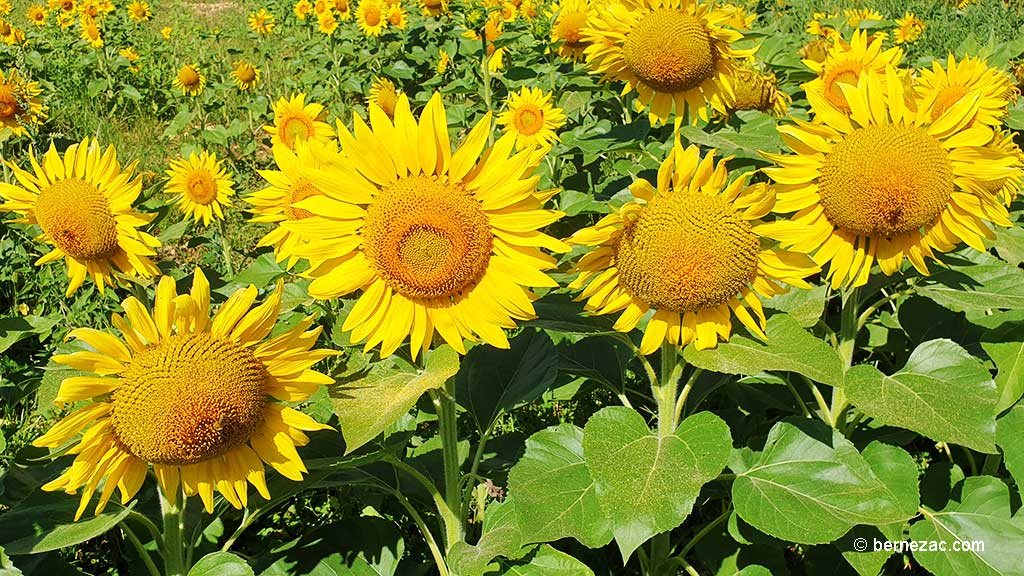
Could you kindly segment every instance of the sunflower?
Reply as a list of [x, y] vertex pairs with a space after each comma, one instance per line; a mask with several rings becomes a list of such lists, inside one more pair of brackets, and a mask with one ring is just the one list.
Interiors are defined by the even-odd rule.
[[339, 24], [332, 11], [329, 11], [317, 17], [318, 25], [318, 31], [331, 37], [337, 29]]
[[356, 12], [356, 19], [361, 29], [365, 35], [374, 37], [380, 36], [388, 24], [387, 18], [385, 17], [384, 8], [380, 0], [360, 0]]
[[791, 100], [788, 94], [778, 89], [775, 75], [764, 73], [745, 65], [737, 68], [734, 84], [735, 101], [732, 106], [732, 110], [756, 110], [764, 112], [770, 112], [780, 118], [785, 116]]
[[77, 455], [69, 470], [42, 488], [47, 491], [82, 492], [76, 520], [81, 517], [103, 479], [105, 483], [94, 512], [100, 514], [117, 487], [124, 505], [134, 497], [145, 480], [150, 463], [164, 494], [173, 504], [182, 488], [185, 496], [199, 495], [207, 512], [212, 514], [214, 488], [235, 508], [246, 507], [249, 482], [265, 500], [271, 498], [265, 481], [265, 463], [290, 480], [301, 481], [307, 470], [295, 448], [309, 443], [305, 432], [331, 428], [281, 403], [302, 401], [332, 379], [309, 368], [335, 351], [312, 349], [322, 328], [310, 329], [312, 316], [270, 340], [281, 305], [282, 283], [263, 303], [250, 310], [258, 294], [255, 286], [237, 290], [210, 320], [210, 286], [202, 271], [196, 268], [189, 294], [177, 295], [173, 278], [165, 276], [158, 283], [152, 315], [134, 296], [122, 301], [125, 316], [112, 314], [112, 322], [122, 336], [90, 328], [75, 329], [69, 333], [95, 350], [55, 356], [54, 361], [94, 375], [65, 378], [54, 402], [61, 403], [91, 400], [33, 442], [36, 447], [58, 448], [85, 431], [70, 452]]
[[231, 74], [234, 81], [240, 90], [245, 91], [251, 90], [258, 84], [260, 77], [260, 71], [250, 63], [244, 60], [240, 60], [233, 65], [233, 69]]
[[341, 20], [347, 20], [351, 18], [351, 13], [350, 0], [334, 0], [334, 9], [340, 16]]
[[506, 103], [508, 108], [496, 121], [503, 127], [503, 131], [515, 135], [515, 149], [548, 148], [559, 139], [556, 131], [565, 124], [565, 115], [561, 109], [552, 105], [552, 94], [543, 92], [540, 88], [524, 87], [517, 93], [511, 93]]
[[73, 294], [90, 274], [102, 294], [105, 287], [115, 285], [115, 270], [126, 275], [148, 277], [158, 274], [159, 270], [148, 258], [160, 244], [159, 240], [136, 228], [150, 222], [156, 215], [137, 212], [131, 208], [142, 189], [141, 177], [132, 178], [135, 164], [127, 165], [123, 171], [117, 159], [115, 147], [111, 146], [101, 153], [99, 146], [85, 138], [82, 142], [68, 147], [62, 160], [52, 143], [41, 164], [37, 163], [31, 148], [28, 156], [34, 171], [30, 172], [11, 165], [15, 177], [22, 187], [0, 182], [0, 196], [6, 200], [1, 209], [21, 214], [22, 218], [12, 221], [38, 225], [43, 233], [37, 239], [53, 245], [54, 249], [36, 261], [39, 266], [64, 257], [68, 269], [69, 283], [66, 296]]
[[0, 0], [0, 16], [5, 16], [10, 14], [13, 9], [13, 7], [10, 0]]
[[81, 38], [87, 42], [92, 48], [102, 48], [104, 44], [102, 37], [101, 31], [95, 19], [83, 16], [80, 23], [81, 29]]
[[551, 41], [555, 43], [562, 42], [557, 51], [560, 56], [577, 61], [582, 59], [584, 51], [588, 44], [582, 40], [582, 30], [588, 26], [588, 15], [591, 10], [589, 0], [562, 0], [552, 8], [556, 15], [551, 30]]
[[[502, 34], [504, 23], [500, 15], [496, 12], [492, 12], [487, 18], [483, 32], [486, 37], [487, 45], [486, 49], [488, 57], [487, 65], [490, 72], [495, 73], [499, 71], [503, 68], [504, 55], [506, 51], [506, 47], [497, 47], [495, 43]], [[477, 30], [468, 30], [463, 33], [463, 37], [479, 41], [483, 41], [483, 37]]]
[[332, 11], [331, 5], [328, 0], [315, 0], [313, 7], [313, 12], [316, 17], [319, 18], [328, 13]]
[[397, 103], [399, 92], [393, 83], [390, 79], [378, 77], [374, 79], [369, 91], [369, 96], [366, 104], [373, 104], [380, 108], [393, 121]]
[[490, 113], [480, 120], [454, 154], [451, 149], [445, 111], [439, 93], [435, 93], [416, 122], [405, 94], [399, 96], [394, 123], [376, 105], [370, 104], [371, 128], [357, 115], [353, 134], [339, 123], [339, 137], [345, 153], [324, 158], [325, 169], [300, 170], [300, 174], [323, 193], [292, 205], [315, 216], [298, 221], [291, 229], [311, 239], [298, 253], [311, 261], [309, 294], [318, 299], [340, 298], [359, 289], [363, 291], [343, 325], [354, 343], [366, 340], [366, 350], [379, 346], [383, 356], [393, 353], [408, 335], [413, 357], [429, 348], [435, 331], [458, 352], [465, 353], [465, 341], [483, 340], [502, 349], [509, 345], [503, 329], [514, 329], [516, 321], [535, 317], [530, 287], [553, 287], [557, 285], [542, 271], [556, 267], [556, 261], [538, 248], [565, 252], [569, 247], [537, 230], [559, 219], [563, 213], [541, 208], [556, 191], [536, 192], [539, 177], [531, 175], [539, 159], [532, 150], [513, 153], [514, 135], [504, 135], [489, 150], [484, 150], [491, 127]]
[[387, 11], [387, 20], [390, 26], [392, 26], [400, 30], [405, 30], [408, 25], [407, 11], [405, 9], [400, 3], [395, 3], [388, 6]]
[[765, 318], [759, 297], [770, 297], [787, 291], [781, 283], [810, 288], [803, 278], [820, 270], [806, 255], [766, 246], [756, 228], [774, 205], [774, 192], [766, 184], [747, 185], [748, 172], [729, 183], [725, 159], [715, 162], [714, 149], [701, 158], [699, 149], [692, 145], [683, 149], [678, 139], [658, 172], [657, 187], [645, 180], [636, 180], [630, 188], [635, 199], [590, 227], [578, 231], [567, 240], [570, 244], [598, 247], [582, 257], [575, 268], [580, 274], [568, 287], [582, 290], [577, 299], [587, 301], [585, 308], [596, 314], [622, 313], [612, 328], [626, 333], [634, 329], [649, 310], [653, 310], [640, 345], [642, 355], [656, 351], [664, 341], [681, 346], [694, 342], [698, 349], [714, 348], [720, 340], [728, 340], [731, 332], [731, 314], [759, 338], [765, 338]]
[[203, 151], [198, 156], [194, 151], [187, 159], [183, 158], [172, 161], [169, 169], [166, 173], [169, 179], [164, 192], [179, 195], [178, 206], [197, 223], [201, 220], [207, 226], [213, 219], [224, 220], [223, 208], [230, 206], [231, 198], [234, 194], [231, 176], [214, 154]]
[[531, 21], [538, 16], [538, 8], [536, 0], [523, 0], [517, 8], [518, 12], [526, 21]]
[[1014, 132], [1006, 130], [997, 130], [993, 139], [986, 147], [999, 155], [1015, 158], [1018, 169], [1012, 174], [1000, 180], [984, 182], [989, 191], [998, 195], [1006, 206], [1010, 205], [1020, 192], [1024, 176], [1024, 153], [1014, 140]]
[[293, 7], [294, 16], [301, 21], [305, 21], [308, 16], [313, 10], [313, 4], [308, 0], [298, 0]]
[[732, 14], [719, 8], [713, 3], [700, 0], [638, 0], [628, 6], [617, 2], [599, 5], [590, 18], [590, 26], [582, 30], [582, 40], [590, 44], [584, 51], [590, 72], [602, 74], [604, 81], [626, 81], [623, 93], [638, 92], [638, 104], [649, 108], [652, 122], [666, 121], [675, 106], [675, 113], [680, 116], [688, 109], [693, 124], [699, 119], [708, 120], [707, 104], [724, 115], [733, 98], [730, 79], [734, 74], [734, 60], [751, 56], [756, 49], [739, 50], [730, 45], [744, 37], [741, 32], [724, 28], [721, 24], [731, 18]]
[[248, 24], [251, 30], [262, 36], [266, 36], [272, 33], [276, 24], [274, 16], [268, 12], [265, 8], [261, 8], [258, 12], [250, 13], [248, 20]]
[[130, 19], [134, 22], [139, 23], [147, 21], [152, 17], [152, 13], [149, 4], [138, 0], [134, 0], [127, 6], [127, 12]]
[[183, 94], [192, 97], [197, 96], [203, 92], [206, 83], [206, 79], [195, 64], [186, 64], [180, 68], [173, 82], [173, 86], [181, 89]]
[[134, 47], [129, 47], [118, 50], [118, 54], [126, 59], [129, 64], [129, 71], [133, 73], [138, 73], [141, 69], [141, 64], [136, 64], [140, 60], [140, 56]]
[[898, 27], [894, 33], [896, 44], [911, 43], [917, 40], [923, 33], [926, 27], [925, 23], [912, 12], [907, 11], [902, 18], [896, 20]]
[[[300, 168], [317, 170], [324, 167], [319, 159], [337, 155], [337, 148], [334, 142], [299, 141], [294, 152], [282, 144], [274, 144], [272, 151], [278, 170], [258, 170], [259, 174], [269, 183], [269, 187], [252, 194], [245, 199], [254, 207], [248, 211], [256, 215], [251, 221], [278, 223], [276, 227], [259, 240], [258, 247], [273, 246], [278, 263], [288, 257], [288, 269], [298, 261], [297, 247], [308, 241], [296, 227], [304, 220], [312, 218], [314, 223], [329, 225], [330, 221], [313, 215], [307, 210], [292, 207], [308, 197], [323, 195], [321, 191], [300, 174]], [[315, 154], [310, 150], [317, 147], [324, 148]]]
[[100, 12], [98, 4], [95, 0], [83, 0], [79, 6], [79, 13], [83, 16], [95, 19], [100, 16]]
[[165, 41], [169, 41], [173, 32], [173, 28], [169, 26], [166, 26], [161, 29], [161, 35]]
[[422, 15], [427, 16], [436, 17], [447, 12], [448, 10], [448, 0], [419, 0]]
[[15, 136], [26, 134], [26, 126], [40, 123], [46, 116], [45, 109], [38, 97], [42, 92], [37, 82], [27, 82], [16, 69], [10, 69], [6, 75], [0, 69], [0, 132], [8, 130]]
[[820, 265], [830, 262], [828, 275], [834, 288], [846, 285], [860, 286], [867, 282], [874, 261], [887, 276], [899, 271], [905, 256], [921, 274], [928, 274], [926, 259], [951, 250], [962, 241], [979, 250], [985, 249], [982, 239], [994, 237], [988, 223], [1010, 226], [1007, 211], [991, 189], [1006, 178], [1019, 174], [1018, 160], [984, 149], [994, 139], [991, 128], [983, 124], [970, 125], [979, 108], [978, 99], [964, 99], [933, 120], [930, 107], [913, 111], [906, 105], [904, 87], [891, 65], [884, 81], [877, 72], [863, 71], [857, 85], [844, 84], [842, 88], [852, 115], [818, 115], [824, 121], [818, 125], [797, 120], [778, 129], [795, 155], [764, 154], [779, 166], [763, 170], [778, 183], [778, 213], [797, 212], [792, 218], [768, 224], [765, 233], [798, 251], [812, 253]]
[[1001, 118], [1007, 114], [1008, 104], [1017, 98], [1018, 93], [1013, 78], [1001, 70], [987, 65], [983, 59], [976, 57], [969, 57], [958, 62], [951, 53], [944, 68], [941, 61], [933, 61], [931, 69], [922, 69], [915, 83], [919, 107], [927, 108], [932, 111], [932, 122], [966, 97], [978, 98], [977, 114], [971, 121], [998, 128], [1001, 123]]
[[27, 20], [40, 27], [46, 25], [47, 12], [45, 7], [41, 5], [36, 4], [31, 6], [27, 9], [26, 16]]
[[315, 103], [305, 104], [305, 93], [298, 93], [290, 99], [283, 97], [278, 100], [273, 107], [274, 117], [274, 126], [263, 126], [264, 130], [272, 135], [272, 144], [281, 143], [293, 149], [299, 139], [309, 140], [326, 141], [334, 138], [334, 134], [330, 126], [321, 120], [327, 114], [322, 105]]
[[843, 12], [846, 19], [846, 23], [851, 27], [857, 28], [863, 21], [867, 20], [880, 21], [886, 18], [880, 13], [874, 10], [866, 8], [861, 9], [845, 9]]
[[897, 66], [902, 59], [903, 53], [898, 46], [882, 52], [882, 41], [877, 39], [869, 42], [865, 30], [855, 31], [849, 44], [845, 43], [842, 38], [836, 37], [823, 62], [804, 60], [804, 64], [819, 75], [816, 79], [802, 85], [814, 113], [821, 115], [847, 115], [850, 111], [842, 86], [856, 84], [863, 70], [884, 71], [887, 66]]
[[444, 75], [446, 72], [451, 61], [450, 56], [447, 51], [442, 48], [439, 51], [438, 59], [435, 68], [437, 75]]
[[7, 22], [0, 18], [0, 40], [9, 45], [21, 45], [25, 43], [25, 36], [23, 31], [19, 28]]

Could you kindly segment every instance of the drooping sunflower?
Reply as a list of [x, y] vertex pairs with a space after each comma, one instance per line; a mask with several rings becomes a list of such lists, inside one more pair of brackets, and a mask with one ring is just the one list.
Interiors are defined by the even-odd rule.
[[919, 107], [931, 109], [933, 121], [966, 97], [976, 97], [978, 101], [978, 108], [976, 116], [972, 121], [998, 128], [1007, 112], [1008, 105], [1017, 98], [1018, 92], [1012, 77], [999, 69], [988, 66], [984, 60], [978, 57], [969, 57], [958, 62], [951, 53], [945, 66], [940, 60], [933, 61], [931, 69], [922, 69], [914, 85]]
[[448, 0], [419, 0], [422, 15], [427, 16], [436, 17], [447, 12], [448, 10]]
[[1010, 226], [1006, 210], [993, 190], [995, 183], [1020, 172], [1015, 159], [984, 148], [994, 139], [991, 128], [983, 124], [970, 125], [979, 108], [977, 98], [962, 100], [932, 121], [930, 108], [909, 109], [902, 84], [894, 67], [887, 67], [885, 82], [878, 73], [863, 71], [857, 85], [843, 84], [844, 97], [851, 107], [851, 115], [828, 115], [820, 125], [800, 121], [778, 128], [794, 155], [764, 154], [779, 166], [763, 170], [778, 183], [777, 213], [797, 212], [792, 217], [769, 224], [767, 233], [797, 251], [812, 253], [819, 265], [830, 264], [828, 274], [833, 287], [864, 285], [875, 261], [887, 276], [899, 271], [906, 257], [921, 274], [928, 274], [926, 258], [936, 259], [935, 252], [948, 252], [962, 241], [979, 250], [985, 249], [982, 239], [994, 237], [988, 223]]
[[503, 68], [504, 56], [507, 47], [497, 47], [496, 42], [502, 34], [504, 22], [498, 12], [491, 12], [484, 25], [483, 36], [476, 30], [467, 30], [461, 35], [465, 38], [482, 41], [484, 36], [486, 36], [487, 44], [486, 50], [488, 57], [487, 65], [490, 72], [495, 73], [499, 71]]
[[400, 30], [405, 30], [408, 25], [408, 21], [407, 12], [401, 3], [392, 3], [387, 8], [387, 20], [389, 25]]
[[355, 115], [353, 133], [339, 123], [342, 154], [326, 158], [324, 169], [301, 170], [299, 174], [323, 192], [292, 205], [317, 217], [298, 220], [291, 229], [313, 239], [301, 247], [298, 255], [311, 260], [309, 294], [320, 299], [338, 298], [362, 289], [362, 293], [343, 325], [354, 343], [366, 340], [366, 350], [379, 346], [382, 355], [391, 355], [408, 336], [413, 357], [429, 348], [435, 331], [460, 354], [466, 351], [464, 342], [480, 340], [505, 349], [509, 344], [503, 329], [515, 328], [516, 321], [535, 317], [531, 287], [553, 287], [557, 285], [542, 271], [556, 267], [556, 260], [539, 250], [566, 251], [569, 247], [538, 230], [560, 218], [563, 213], [542, 208], [555, 191], [536, 192], [539, 177], [531, 175], [539, 159], [531, 150], [513, 153], [514, 135], [504, 135], [488, 151], [484, 150], [491, 127], [490, 113], [480, 120], [453, 154], [444, 107], [436, 92], [416, 121], [404, 94], [399, 96], [394, 123], [376, 105], [369, 105], [371, 126]]
[[223, 209], [229, 206], [234, 192], [231, 177], [216, 156], [206, 151], [202, 151], [198, 155], [194, 152], [187, 158], [180, 158], [171, 162], [170, 168], [166, 173], [169, 179], [164, 192], [178, 195], [177, 206], [197, 223], [201, 220], [206, 226], [214, 219], [223, 220]]
[[35, 25], [40, 27], [46, 25], [47, 13], [46, 8], [42, 5], [34, 4], [27, 9], [26, 18]]
[[33, 172], [10, 166], [21, 187], [0, 182], [0, 194], [6, 201], [0, 208], [21, 214], [22, 218], [12, 221], [39, 225], [44, 233], [37, 238], [55, 248], [35, 262], [40, 265], [64, 258], [67, 265], [69, 283], [66, 296], [71, 296], [90, 275], [100, 292], [116, 283], [115, 271], [130, 276], [151, 277], [160, 272], [148, 256], [154, 255], [161, 242], [137, 228], [150, 222], [156, 215], [137, 212], [132, 207], [142, 188], [141, 177], [132, 177], [134, 162], [122, 170], [113, 145], [102, 152], [97, 144], [87, 138], [68, 147], [62, 159], [52, 143], [40, 166], [31, 150], [28, 155]]
[[552, 93], [546, 93], [539, 88], [524, 87], [520, 91], [511, 93], [507, 101], [507, 110], [500, 115], [497, 122], [503, 127], [503, 131], [515, 135], [515, 149], [548, 148], [559, 139], [557, 132], [565, 123], [565, 115], [561, 109], [552, 105]]
[[694, 342], [698, 349], [711, 348], [730, 337], [733, 315], [752, 333], [764, 339], [765, 318], [759, 297], [770, 297], [787, 291], [782, 283], [809, 289], [803, 278], [820, 270], [807, 255], [766, 247], [758, 230], [760, 219], [770, 212], [776, 198], [771, 188], [764, 184], [748, 185], [749, 172], [728, 183], [727, 159], [715, 161], [715, 150], [701, 157], [699, 149], [692, 145], [684, 149], [678, 140], [659, 170], [656, 186], [642, 179], [630, 186], [635, 199], [588, 228], [576, 232], [566, 241], [571, 244], [597, 247], [580, 258], [576, 268], [579, 275], [569, 288], [582, 290], [577, 300], [587, 300], [585, 308], [596, 314], [621, 313], [613, 328], [625, 333], [634, 330], [648, 311], [653, 310], [640, 345], [641, 354], [651, 354], [664, 342], [681, 346]]
[[195, 97], [202, 93], [205, 87], [206, 79], [195, 64], [186, 64], [180, 68], [173, 82], [174, 86], [182, 90], [183, 95]]
[[786, 115], [791, 99], [786, 93], [778, 89], [775, 75], [765, 73], [748, 66], [744, 65], [737, 68], [737, 72], [734, 81], [734, 90], [735, 100], [732, 105], [732, 110], [756, 110], [764, 112], [769, 112], [780, 118]]
[[378, 107], [393, 120], [397, 104], [398, 96], [399, 92], [392, 81], [387, 78], [378, 77], [374, 79], [369, 91], [369, 96], [367, 101], [368, 105], [372, 103]]
[[42, 92], [37, 82], [30, 82], [25, 80], [16, 69], [10, 69], [6, 75], [0, 69], [0, 131], [9, 130], [13, 135], [17, 136], [26, 134], [26, 126], [38, 124], [46, 117], [45, 109], [39, 96]]
[[26, 42], [24, 31], [0, 18], [0, 41], [2, 41], [8, 45], [24, 45]]
[[561, 42], [558, 51], [560, 56], [577, 61], [581, 60], [585, 49], [588, 44], [583, 40], [582, 31], [588, 24], [588, 16], [591, 9], [589, 0], [561, 0], [552, 8], [555, 18], [551, 30], [551, 42], [556, 43]]
[[149, 5], [145, 2], [137, 0], [133, 0], [127, 7], [127, 12], [130, 20], [137, 23], [148, 21], [153, 16]]
[[233, 65], [233, 69], [231, 74], [234, 82], [242, 92], [252, 90], [259, 82], [261, 72], [250, 63], [244, 60], [240, 60]]
[[388, 21], [385, 14], [383, 5], [380, 0], [360, 0], [356, 10], [356, 19], [361, 29], [366, 36], [375, 37], [381, 35], [388, 25]]
[[264, 130], [272, 136], [272, 144], [281, 143], [293, 149], [298, 139], [325, 141], [334, 139], [334, 133], [330, 126], [321, 120], [326, 114], [324, 107], [317, 103], [305, 104], [305, 93], [297, 93], [290, 98], [282, 97], [273, 105], [274, 121], [273, 126], [263, 126]]
[[639, 0], [628, 5], [616, 2], [596, 6], [590, 17], [590, 26], [582, 30], [582, 40], [590, 44], [584, 51], [590, 72], [601, 74], [604, 81], [625, 81], [624, 95], [635, 90], [638, 95], [638, 104], [650, 108], [651, 121], [663, 122], [674, 112], [680, 116], [687, 110], [694, 124], [699, 119], [708, 120], [707, 105], [724, 115], [733, 99], [732, 79], [735, 60], [751, 56], [756, 48], [743, 50], [731, 46], [743, 37], [742, 33], [722, 26], [732, 18], [732, 13], [721, 9], [714, 3], [701, 0]]
[[910, 43], [914, 42], [921, 37], [926, 27], [925, 23], [912, 12], [907, 11], [902, 18], [896, 20], [898, 27], [894, 33], [895, 44]]
[[308, 0], [298, 0], [293, 7], [293, 12], [297, 19], [301, 21], [305, 21], [310, 13], [313, 11], [313, 4]]
[[262, 8], [258, 11], [250, 14], [248, 18], [248, 24], [250, 29], [261, 36], [266, 36], [272, 33], [276, 25], [275, 17], [264, 8]]
[[62, 382], [55, 403], [93, 400], [71, 414], [33, 442], [34, 446], [58, 448], [85, 431], [70, 452], [78, 455], [70, 468], [42, 489], [82, 495], [75, 519], [80, 518], [105, 479], [94, 513], [101, 513], [117, 487], [123, 504], [131, 501], [143, 483], [151, 465], [165, 496], [173, 503], [182, 491], [186, 497], [199, 495], [207, 512], [212, 513], [215, 488], [236, 509], [247, 506], [248, 483], [265, 499], [271, 498], [265, 481], [265, 464], [292, 480], [301, 481], [307, 470], [295, 448], [309, 443], [305, 432], [331, 428], [274, 400], [292, 402], [306, 400], [320, 385], [334, 380], [309, 368], [335, 351], [312, 349], [322, 328], [310, 329], [312, 316], [274, 338], [267, 339], [276, 323], [281, 302], [282, 284], [261, 304], [252, 309], [258, 291], [252, 285], [233, 294], [210, 320], [210, 284], [198, 268], [189, 293], [178, 295], [172, 277], [162, 276], [157, 288], [152, 314], [135, 296], [122, 301], [125, 317], [114, 313], [111, 323], [121, 332], [120, 336], [85, 327], [69, 333], [95, 350], [55, 356], [55, 361], [95, 375], [69, 377]]
[[[287, 257], [289, 269], [298, 261], [297, 247], [310, 240], [296, 228], [304, 220], [312, 218], [314, 224], [328, 226], [331, 221], [315, 216], [307, 210], [292, 206], [310, 197], [324, 194], [300, 173], [300, 168], [318, 170], [324, 167], [320, 159], [333, 157], [338, 153], [335, 142], [299, 141], [294, 152], [282, 144], [274, 144], [272, 151], [278, 170], [258, 170], [260, 174], [271, 186], [251, 194], [245, 199], [254, 207], [250, 211], [255, 215], [252, 222], [267, 222], [279, 224], [258, 241], [257, 247], [273, 246], [276, 259], [279, 263]], [[310, 149], [315, 147], [325, 147], [315, 154]]]
[[823, 116], [847, 115], [850, 111], [842, 85], [856, 85], [862, 71], [867, 70], [881, 72], [888, 66], [898, 66], [904, 54], [898, 46], [882, 51], [883, 42], [879, 39], [869, 40], [865, 30], [854, 31], [851, 41], [847, 44], [840, 36], [834, 40], [823, 62], [804, 60], [804, 64], [819, 75], [816, 79], [802, 85], [814, 113]]

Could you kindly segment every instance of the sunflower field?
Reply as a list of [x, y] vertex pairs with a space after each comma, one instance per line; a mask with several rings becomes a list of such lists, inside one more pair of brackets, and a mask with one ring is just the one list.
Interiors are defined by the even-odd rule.
[[0, 0], [0, 576], [103, 574], [158, 576], [311, 575], [569, 576], [848, 575], [1024, 576], [1024, 0]]

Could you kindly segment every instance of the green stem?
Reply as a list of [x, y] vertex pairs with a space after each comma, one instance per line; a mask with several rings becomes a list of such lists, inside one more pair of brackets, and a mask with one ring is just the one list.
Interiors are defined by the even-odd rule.
[[184, 576], [187, 572], [184, 557], [184, 543], [182, 537], [184, 529], [184, 500], [179, 487], [173, 505], [161, 488], [159, 492], [163, 525], [165, 576]]
[[398, 491], [393, 491], [392, 494], [407, 511], [421, 533], [437, 566], [438, 570], [440, 576], [449, 576], [450, 573], [445, 561], [445, 556], [441, 551], [433, 535], [427, 526], [422, 517], [408, 499]]
[[711, 532], [715, 527], [728, 518], [731, 513], [731, 507], [727, 507], [726, 510], [712, 521], [704, 526], [690, 539], [677, 556], [680, 559], [684, 559], [686, 555], [697, 543]]
[[132, 510], [127, 517], [137, 522], [147, 529], [148, 532], [157, 544], [161, 554], [163, 554], [163, 539], [158, 527], [149, 518], [142, 514], [133, 510]]
[[458, 442], [457, 417], [455, 400], [454, 379], [449, 379], [445, 386], [445, 390], [440, 392], [432, 392], [432, 397], [439, 420], [439, 434], [441, 438], [445, 481], [445, 502], [448, 510], [452, 512], [452, 517], [446, 521], [446, 550], [462, 539], [464, 533], [461, 518], [454, 516], [462, 507], [461, 480], [462, 476], [458, 456]]
[[147, 551], [142, 543], [130, 528], [124, 522], [120, 526], [126, 537], [136, 550], [146, 567], [151, 576], [160, 576], [160, 572], [153, 560], [151, 554]]
[[221, 549], [222, 552], [228, 552], [229, 550], [244, 531], [254, 522], [258, 515], [251, 513], [247, 507], [243, 514], [243, 518], [238, 527], [224, 544]]
[[[453, 509], [449, 507], [445, 499], [433, 482], [416, 469], [391, 454], [383, 459], [400, 471], [408, 475], [420, 484], [432, 497], [445, 530], [446, 540], [453, 542], [461, 537], [461, 524]], [[452, 544], [448, 544], [446, 549], [450, 549]]]
[[788, 378], [784, 378], [783, 380], [787, 388], [794, 398], [803, 416], [808, 419], [812, 419], [813, 417], [800, 394], [795, 387], [789, 380]]
[[831, 416], [831, 409], [828, 403], [824, 398], [821, 392], [815, 384], [808, 378], [800, 375], [801, 378], [810, 389], [818, 405], [818, 407], [821, 413], [820, 415], [823, 421], [828, 424], [832, 425]]
[[676, 428], [675, 408], [677, 396], [677, 385], [682, 369], [682, 363], [678, 362], [678, 349], [676, 345], [669, 343], [666, 339], [661, 348], [661, 372], [658, 380], [652, 382], [654, 396], [658, 407], [658, 430], [659, 436], [664, 437], [674, 433]]
[[654, 535], [650, 541], [650, 554], [649, 563], [646, 574], [653, 576], [660, 574], [664, 571], [663, 567], [669, 562], [671, 546], [670, 537], [670, 532], [667, 531]]
[[988, 475], [993, 476], [997, 475], [1002, 459], [1001, 455], [997, 454], [987, 454], [983, 463], [981, 473], [984, 475]]
[[471, 475], [476, 475], [483, 457], [486, 445], [490, 438], [490, 431], [488, 430], [481, 434], [473, 459], [470, 472]]
[[221, 240], [222, 255], [229, 275], [234, 277], [235, 271], [231, 256], [231, 247], [229, 238], [227, 232], [227, 228], [225, 220], [218, 220], [218, 223]]
[[857, 323], [857, 327], [858, 331], [863, 328], [866, 323], [877, 310], [889, 303], [916, 292], [916, 288], [911, 286], [903, 290], [898, 291], [883, 298], [869, 306], [860, 314]]
[[[843, 292], [841, 306], [841, 320], [838, 344], [838, 352], [843, 362], [844, 370], [848, 370], [852, 364], [859, 324], [859, 288], [853, 288]], [[834, 388], [829, 416], [831, 426], [841, 430], [845, 429], [845, 411], [849, 407], [849, 403], [842, 388]]]
[[675, 404], [674, 415], [674, 421], [677, 425], [682, 419], [682, 413], [686, 402], [697, 380], [703, 371], [701, 368], [694, 368], [693, 372], [687, 381]]

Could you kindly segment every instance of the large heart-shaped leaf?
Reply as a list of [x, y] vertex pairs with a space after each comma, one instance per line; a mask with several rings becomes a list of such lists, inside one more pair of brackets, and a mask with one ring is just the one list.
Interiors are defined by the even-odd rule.
[[454, 543], [448, 552], [446, 560], [453, 572], [459, 576], [480, 576], [498, 567], [494, 559], [500, 557], [515, 559], [528, 552], [529, 548], [523, 548], [521, 536], [516, 519], [514, 495], [503, 502], [493, 502], [486, 507], [482, 533], [476, 545], [459, 542]]
[[598, 502], [594, 481], [584, 459], [583, 441], [584, 430], [569, 424], [562, 424], [536, 433], [527, 440], [525, 454], [509, 473], [509, 492], [516, 500], [516, 517], [524, 543], [554, 541], [567, 537], [573, 537], [592, 548], [606, 545], [612, 538], [609, 521]]
[[542, 544], [519, 561], [503, 563], [504, 569], [501, 576], [593, 576], [594, 572], [587, 566], [579, 560], [546, 544]]
[[861, 411], [885, 424], [910, 429], [934, 440], [959, 444], [987, 453], [995, 453], [995, 408], [998, 395], [995, 383], [982, 363], [954, 342], [942, 339], [924, 342], [913, 351], [904, 368], [889, 377], [872, 366], [862, 365], [854, 367], [846, 374], [846, 396]]
[[917, 468], [911, 457], [900, 449], [872, 442], [862, 454], [840, 433], [814, 420], [780, 421], [771, 430], [759, 459], [752, 467], [738, 474], [732, 488], [733, 502], [738, 515], [761, 531], [785, 540], [808, 544], [827, 543], [837, 539], [858, 524], [879, 525], [910, 519], [918, 509]]
[[202, 557], [189, 571], [187, 576], [253, 576], [253, 569], [241, 558], [233, 554], [226, 552], [215, 552]]
[[684, 420], [674, 433], [663, 436], [652, 433], [641, 415], [630, 408], [614, 406], [605, 408], [593, 415], [586, 424], [583, 440], [584, 458], [595, 482], [598, 500], [607, 517], [611, 520], [613, 534], [624, 560], [628, 559], [634, 550], [653, 535], [673, 529], [682, 523], [689, 514], [702, 486], [717, 476], [725, 466], [731, 449], [731, 438], [728, 426], [717, 415], [703, 411]]

